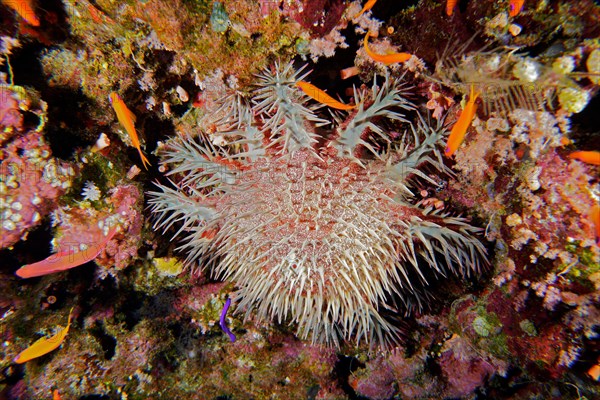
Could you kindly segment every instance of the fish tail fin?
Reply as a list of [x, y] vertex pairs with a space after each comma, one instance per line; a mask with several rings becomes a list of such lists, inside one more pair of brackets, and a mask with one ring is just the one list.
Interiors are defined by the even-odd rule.
[[138, 147], [138, 151], [144, 167], [147, 171], [148, 169], [147, 165], [150, 166], [151, 166], [150, 162], [149, 161], [145, 155], [143, 153], [140, 147]]
[[67, 328], [71, 325], [72, 315], [74, 307], [71, 307], [70, 311], [69, 312], [67, 324]]

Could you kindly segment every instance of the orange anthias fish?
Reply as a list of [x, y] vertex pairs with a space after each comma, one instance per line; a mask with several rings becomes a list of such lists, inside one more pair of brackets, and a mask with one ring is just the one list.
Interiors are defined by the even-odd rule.
[[476, 112], [476, 101], [480, 93], [475, 93], [473, 85], [472, 84], [468, 102], [461, 113], [458, 120], [454, 125], [448, 138], [445, 154], [448, 157], [452, 156], [462, 143], [464, 140], [467, 130], [471, 124]]
[[117, 228], [113, 227], [105, 238], [97, 245], [92, 246], [88, 249], [76, 252], [70, 251], [64, 251], [56, 253], [41, 261], [23, 266], [14, 273], [21, 278], [27, 278], [43, 276], [56, 272], [62, 271], [76, 267], [92, 260], [96, 258], [104, 248], [109, 240], [115, 235]]
[[113, 20], [100, 10], [93, 5], [92, 4], [88, 4], [88, 10], [93, 21], [98, 24], [104, 23], [105, 21], [114, 24], [114, 20]]
[[362, 9], [357, 15], [352, 18], [355, 19], [359, 17], [363, 14], [371, 9], [375, 4], [377, 0], [371, 0], [367, 1]]
[[583, 162], [594, 165], [600, 165], [600, 152], [598, 151], [576, 151], [570, 154], [569, 153], [569, 157], [573, 159], [576, 159]]
[[335, 99], [322, 90], [318, 88], [310, 83], [303, 81], [299, 81], [295, 84], [306, 94], [310, 97], [319, 102], [333, 108], [341, 110], [349, 110], [354, 109], [357, 105], [351, 105], [345, 104]]
[[119, 123], [124, 127], [131, 139], [133, 145], [137, 148], [144, 166], [147, 169], [146, 163], [149, 167], [150, 164], [148, 160], [142, 152], [138, 136], [135, 127], [136, 117], [127, 107], [123, 101], [117, 93], [113, 92], [109, 94], [109, 99], [116, 113]]
[[14, 360], [16, 363], [21, 364], [31, 360], [49, 353], [59, 347], [64, 340], [70, 327], [73, 308], [71, 308], [68, 318], [68, 322], [66, 328], [61, 328], [57, 330], [56, 334], [50, 337], [44, 337], [39, 339], [20, 353]]
[[364, 40], [364, 47], [366, 52], [373, 60], [384, 63], [386, 66], [391, 64], [405, 62], [413, 56], [409, 53], [403, 53], [381, 54], [375, 53], [370, 50], [368, 46], [368, 39], [371, 33], [366, 33]]
[[61, 399], [58, 389], [55, 389], [53, 392], [53, 400], [61, 400]]
[[522, 9], [524, 4], [524, 0], [510, 0], [509, 7], [509, 16], [514, 17], [518, 15]]
[[596, 364], [595, 364], [588, 370], [587, 375], [596, 381], [599, 381], [600, 379], [600, 357], [598, 357]]
[[35, 5], [33, 0], [2, 0], [2, 3], [16, 11], [19, 16], [25, 20], [29, 25], [36, 27], [40, 26], [40, 22], [35, 13]]
[[452, 16], [457, 3], [457, 0], [447, 0], [446, 9], [446, 13], [448, 16]]
[[598, 245], [600, 245], [600, 205], [596, 204], [591, 208], [590, 213], [590, 218], [592, 222], [595, 226], [596, 240]]

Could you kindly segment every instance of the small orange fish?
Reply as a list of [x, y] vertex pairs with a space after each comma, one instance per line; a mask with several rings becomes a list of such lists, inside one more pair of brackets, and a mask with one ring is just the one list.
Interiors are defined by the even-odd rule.
[[70, 327], [73, 308], [71, 308], [68, 318], [68, 322], [66, 328], [61, 328], [57, 330], [56, 334], [50, 337], [44, 337], [39, 339], [20, 353], [14, 360], [16, 363], [21, 364], [44, 355], [47, 354], [56, 349], [61, 345], [65, 338]]
[[33, 0], [1, 0], [5, 5], [13, 9], [22, 18], [30, 25], [36, 27], [40, 26], [40, 22], [35, 13], [35, 5]]
[[599, 381], [600, 379], [600, 356], [597, 360], [596, 364], [595, 364], [587, 371], [587, 375], [596, 381]]
[[518, 15], [522, 9], [524, 4], [524, 0], [510, 0], [509, 7], [509, 16], [514, 17]]
[[53, 400], [61, 400], [61, 399], [58, 389], [55, 389], [53, 392]]
[[454, 125], [448, 138], [445, 154], [448, 157], [452, 156], [462, 143], [464, 140], [467, 130], [471, 124], [476, 112], [476, 100], [480, 93], [475, 93], [473, 85], [471, 85], [471, 91], [469, 96], [469, 100], [460, 115], [458, 120]]
[[88, 249], [76, 252], [70, 251], [64, 251], [56, 253], [41, 261], [23, 266], [14, 273], [21, 278], [28, 278], [42, 276], [76, 267], [92, 260], [96, 258], [104, 248], [109, 240], [116, 234], [116, 227], [113, 227], [99, 245], [90, 246]]
[[341, 110], [350, 110], [355, 108], [355, 105], [348, 105], [336, 100], [325, 92], [310, 83], [303, 81], [299, 81], [295, 84], [306, 94], [310, 97], [319, 102], [333, 108]]
[[117, 93], [113, 92], [109, 94], [109, 99], [116, 113], [119, 123], [125, 128], [131, 139], [133, 145], [137, 148], [144, 166], [147, 170], [146, 164], [150, 165], [149, 161], [142, 152], [138, 136], [135, 127], [136, 116], [130, 111]]
[[373, 60], [384, 63], [386, 66], [391, 64], [405, 62], [413, 56], [409, 53], [403, 53], [381, 54], [375, 53], [370, 50], [368, 46], [368, 39], [371, 33], [367, 32], [363, 41], [365, 50], [366, 52]]
[[600, 165], [600, 151], [576, 151], [569, 154], [570, 158], [578, 160], [589, 164], [596, 165]]
[[590, 211], [590, 219], [595, 226], [596, 236], [596, 240], [599, 245], [600, 245], [600, 205], [597, 204], [593, 206], [592, 207]]
[[568, 138], [564, 136], [563, 135], [560, 139], [560, 145], [562, 146], [566, 146], [572, 143], [572, 141]]
[[93, 21], [98, 24], [101, 24], [105, 22], [110, 22], [108, 23], [114, 24], [115, 22], [106, 14], [91, 4], [88, 4], [88, 10]]
[[92, 19], [94, 22], [99, 24], [103, 22], [101, 14], [102, 13], [91, 4], [88, 4], [88, 10]]
[[452, 16], [457, 3], [457, 0], [447, 0], [446, 9], [446, 13], [448, 16]]
[[377, 0], [368, 0], [365, 4], [361, 11], [355, 16], [352, 18], [355, 19], [359, 17], [366, 12], [372, 8], [375, 4]]

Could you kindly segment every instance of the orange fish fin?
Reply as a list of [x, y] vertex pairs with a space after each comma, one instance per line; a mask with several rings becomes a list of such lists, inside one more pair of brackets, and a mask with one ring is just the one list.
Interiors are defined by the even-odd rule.
[[149, 161], [145, 155], [143, 153], [140, 147], [137, 147], [138, 151], [144, 167], [147, 171], [148, 169], [149, 168], [145, 165], [151, 166], [150, 162]]
[[123, 111], [127, 118], [131, 119], [131, 120], [134, 124], [136, 121], [136, 115], [123, 104], [124, 109], [123, 110]]

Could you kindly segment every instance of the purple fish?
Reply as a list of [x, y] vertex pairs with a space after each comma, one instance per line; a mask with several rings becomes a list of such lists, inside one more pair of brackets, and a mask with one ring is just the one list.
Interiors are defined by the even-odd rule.
[[236, 337], [230, 330], [227, 326], [225, 320], [228, 309], [231, 303], [231, 299], [229, 298], [228, 298], [223, 308], [220, 318], [220, 326], [223, 331], [229, 335], [231, 342], [235, 342], [236, 338]]

